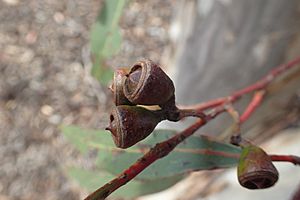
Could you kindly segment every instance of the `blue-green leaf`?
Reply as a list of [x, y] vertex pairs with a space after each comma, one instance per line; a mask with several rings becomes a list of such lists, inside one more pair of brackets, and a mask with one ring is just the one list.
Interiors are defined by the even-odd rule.
[[[232, 167], [237, 165], [238, 160], [241, 150], [233, 145], [218, 142], [203, 136], [191, 136], [176, 148], [167, 156], [157, 161], [136, 177], [145, 180], [151, 180], [164, 177], [168, 177], [196, 170], [203, 170]], [[80, 144], [87, 148], [93, 149], [94, 148], [98, 149], [98, 156], [97, 165], [102, 169], [117, 175], [132, 164], [146, 152], [157, 143], [173, 136], [177, 132], [170, 130], [156, 130], [147, 138], [131, 148], [125, 149], [120, 149], [116, 148], [108, 132], [104, 131], [96, 131], [84, 130], [77, 127], [68, 127], [63, 129], [63, 131], [66, 135], [70, 130], [78, 134], [75, 134], [76, 138], [69, 140], [76, 145]], [[78, 135], [81, 131], [81, 139]], [[84, 141], [84, 142], [77, 141], [79, 140]]]
[[122, 11], [126, 2], [125, 0], [120, 1], [118, 0], [106, 0], [104, 3], [96, 22], [92, 27], [91, 34], [91, 50], [93, 57], [93, 65], [91, 73], [93, 76], [103, 84], [106, 84], [112, 79], [113, 73], [112, 69], [104, 64], [104, 60], [109, 57], [115, 54], [120, 48], [121, 42], [121, 38], [120, 31], [118, 25], [119, 19], [122, 13]]
[[[112, 196], [126, 198], [133, 198], [139, 196], [148, 194], [158, 192], [167, 188], [173, 185], [177, 182], [183, 178], [180, 176], [174, 176], [176, 177], [163, 178], [150, 181], [146, 181], [134, 180], [130, 181], [125, 187], [122, 187], [113, 193]], [[67, 171], [68, 175], [76, 180], [82, 187], [86, 188], [90, 192], [95, 190], [101, 186], [107, 183], [115, 177], [115, 176], [105, 172], [99, 171], [90, 171], [79, 168], [69, 168]]]
[[[176, 148], [167, 156], [157, 161], [141, 173], [137, 178], [144, 179], [154, 179], [160, 177], [174, 176], [174, 175], [197, 170], [206, 170], [218, 168], [226, 168], [236, 166], [238, 162], [240, 151], [240, 149], [232, 145], [219, 142], [213, 140], [203, 136], [192, 136], [185, 141]], [[139, 158], [148, 150], [157, 143], [167, 139], [174, 135], [177, 132], [169, 130], [156, 130], [146, 139], [135, 146], [125, 150], [121, 150], [115, 149], [114, 151], [104, 152], [99, 152], [99, 165], [101, 162], [102, 168], [114, 174], [118, 174], [133, 163]], [[91, 145], [97, 147], [97, 143], [91, 143]], [[102, 157], [104, 153], [106, 157]]]

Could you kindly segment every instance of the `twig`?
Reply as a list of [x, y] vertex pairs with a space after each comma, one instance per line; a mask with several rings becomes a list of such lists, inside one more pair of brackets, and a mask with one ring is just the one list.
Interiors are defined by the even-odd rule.
[[228, 104], [228, 106], [226, 106], [226, 110], [230, 115], [233, 119], [234, 123], [229, 127], [230, 128], [223, 133], [220, 138], [222, 137], [226, 137], [229, 133], [231, 135], [230, 142], [231, 144], [239, 146], [239, 145], [242, 141], [240, 123], [240, 116], [238, 111], [234, 108], [232, 104]]
[[243, 95], [254, 91], [264, 89], [277, 77], [288, 70], [292, 68], [298, 66], [296, 65], [300, 63], [300, 56], [292, 61], [289, 62], [285, 64], [283, 64], [275, 68], [264, 77], [263, 78], [252, 85], [249, 86], [234, 93], [233, 94], [231, 97], [233, 99], [237, 99]]
[[181, 109], [192, 109], [198, 112], [203, 111], [208, 109], [213, 108], [217, 106], [221, 105], [228, 100], [226, 97], [222, 97], [224, 98], [219, 98], [211, 100], [210, 101], [197, 104], [188, 106], [179, 105], [178, 108]]
[[300, 56], [285, 64], [280, 65], [275, 68], [268, 73], [268, 74], [258, 81], [251, 85], [235, 92], [230, 95], [231, 96], [219, 98], [207, 101], [207, 102], [189, 106], [182, 106], [182, 108], [194, 109], [198, 111], [198, 112], [202, 111], [224, 104], [225, 102], [229, 102], [233, 103], [234, 102], [244, 95], [258, 90], [264, 89], [277, 77], [288, 70], [297, 66], [300, 62]]
[[247, 107], [244, 112], [240, 117], [239, 122], [240, 124], [246, 121], [256, 109], [261, 103], [263, 99], [265, 92], [264, 90], [259, 90], [261, 91], [257, 91], [254, 95], [251, 101]]
[[200, 111], [192, 109], [179, 109], [179, 120], [183, 119], [183, 118], [191, 116], [201, 118], [202, 118], [206, 115], [202, 112], [204, 111]]
[[300, 165], [300, 157], [292, 155], [268, 155], [270, 156], [272, 161], [281, 162], [288, 162], [292, 163], [296, 165]]
[[240, 129], [241, 124], [245, 122], [257, 108], [261, 103], [263, 99], [265, 92], [266, 94], [265, 90], [260, 90], [256, 92], [255, 93], [252, 99], [241, 116], [239, 116], [238, 112], [232, 108], [231, 109], [227, 109], [230, 114], [232, 115], [235, 120], [235, 124], [232, 126], [234, 127], [233, 131], [233, 135], [231, 136], [230, 143], [236, 145], [240, 146], [243, 143], [248, 143], [248, 142], [242, 139]]
[[224, 111], [224, 107], [216, 108], [208, 114], [206, 115], [205, 119], [200, 119], [188, 128], [167, 140], [157, 144], [147, 152], [144, 156], [139, 159], [132, 165], [127, 169], [123, 171], [120, 175], [94, 192], [88, 196], [85, 200], [100, 200], [104, 199], [114, 191], [120, 187], [124, 185], [131, 180], [141, 172], [147, 167], [157, 160], [166, 156], [179, 144], [183, 141], [190, 136], [201, 127], [208, 122]]

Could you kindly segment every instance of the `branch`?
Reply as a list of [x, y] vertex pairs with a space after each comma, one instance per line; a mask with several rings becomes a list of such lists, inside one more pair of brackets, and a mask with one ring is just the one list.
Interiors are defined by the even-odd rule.
[[283, 73], [291, 69], [292, 68], [298, 66], [296, 65], [300, 63], [300, 56], [292, 61], [289, 62], [285, 64], [283, 64], [275, 68], [264, 77], [263, 78], [252, 85], [249, 86], [236, 92], [235, 91], [231, 97], [231, 98], [236, 99], [240, 97], [245, 94], [258, 90], [264, 89], [277, 77]]
[[220, 105], [224, 104], [228, 99], [225, 97], [221, 97], [223, 98], [219, 98], [211, 100], [210, 101], [197, 104], [188, 106], [178, 105], [179, 109], [192, 109], [198, 112], [203, 111], [208, 109], [213, 108]]
[[247, 120], [248, 120], [251, 115], [257, 108], [261, 103], [266, 92], [264, 91], [266, 90], [258, 90], [254, 95], [252, 99], [241, 116], [239, 116], [238, 112], [232, 108], [231, 109], [227, 109], [230, 114], [232, 115], [235, 120], [235, 125], [234, 123], [233, 135], [231, 136], [230, 143], [239, 146], [246, 142], [247, 144], [248, 142], [242, 139], [240, 130], [240, 126]]
[[139, 159], [132, 165], [127, 169], [123, 171], [120, 175], [91, 194], [84, 200], [100, 200], [104, 199], [120, 187], [126, 184], [146, 168], [150, 165], [157, 160], [166, 156], [179, 144], [183, 141], [190, 136], [201, 127], [221, 113], [224, 112], [224, 108], [220, 106], [219, 108], [215, 108], [211, 113], [206, 115], [204, 119], [200, 119], [188, 128], [167, 140], [157, 144], [147, 152], [144, 156]]
[[263, 99], [265, 92], [264, 90], [259, 90], [261, 91], [256, 92], [253, 97], [251, 101], [247, 107], [244, 112], [240, 117], [239, 122], [240, 124], [246, 121], [256, 109], [261, 103]]
[[269, 155], [272, 161], [281, 162], [289, 162], [294, 164], [295, 165], [300, 165], [300, 157], [292, 155]]
[[202, 103], [194, 105], [188, 106], [180, 106], [180, 108], [185, 109], [193, 109], [198, 111], [198, 112], [206, 110], [223, 104], [226, 102], [230, 102], [232, 103], [236, 101], [241, 97], [246, 94], [250, 93], [254, 91], [265, 89], [273, 80], [283, 73], [297, 66], [300, 62], [300, 56], [285, 64], [280, 65], [275, 68], [268, 73], [268, 74], [258, 81], [251, 85], [235, 92], [234, 92], [230, 95], [229, 96], [215, 99]]

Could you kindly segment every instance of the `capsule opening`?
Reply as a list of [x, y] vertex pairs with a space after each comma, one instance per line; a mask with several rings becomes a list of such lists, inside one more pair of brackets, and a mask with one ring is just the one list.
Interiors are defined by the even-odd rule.
[[134, 66], [131, 71], [127, 76], [125, 84], [126, 89], [128, 93], [129, 94], [133, 94], [136, 90], [140, 81], [142, 74], [142, 66], [137, 64], [137, 65]]
[[113, 122], [114, 121], [114, 117], [111, 113], [110, 118], [110, 122]]
[[274, 184], [273, 181], [267, 178], [257, 178], [255, 179], [254, 179], [250, 181], [245, 182], [244, 186], [245, 185], [248, 189], [262, 189], [271, 187]]

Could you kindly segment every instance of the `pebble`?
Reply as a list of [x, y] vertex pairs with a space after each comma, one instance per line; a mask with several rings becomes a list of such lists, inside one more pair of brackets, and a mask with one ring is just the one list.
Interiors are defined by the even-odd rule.
[[[7, 4], [13, 6], [17, 6], [15, 5], [19, 4], [19, 0], [2, 0], [3, 2]], [[1, 199], [1, 198], [0, 197], [0, 199]]]
[[57, 125], [61, 123], [62, 117], [60, 115], [56, 114], [54, 115], [53, 115], [48, 118], [48, 122], [52, 124]]
[[45, 106], [42, 106], [41, 111], [44, 115], [49, 116], [53, 113], [54, 110], [51, 106], [47, 105], [43, 105]]

